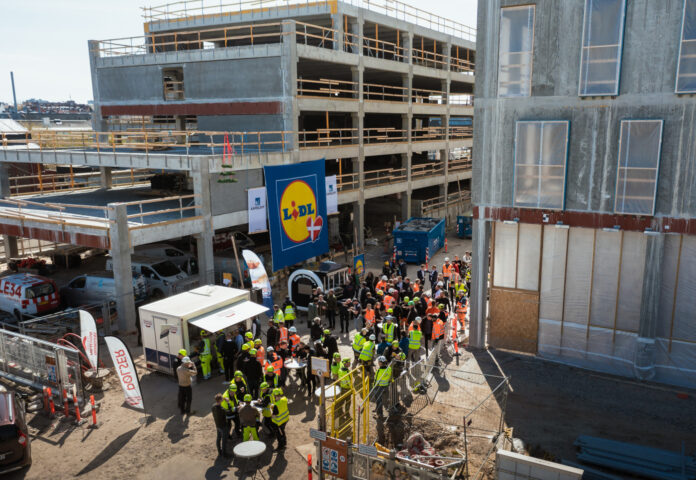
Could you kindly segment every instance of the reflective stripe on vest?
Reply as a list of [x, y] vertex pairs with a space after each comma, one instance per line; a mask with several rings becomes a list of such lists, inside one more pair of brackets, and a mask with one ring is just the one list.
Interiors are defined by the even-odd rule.
[[341, 368], [341, 363], [334, 363], [332, 362], [330, 366], [330, 370], [332, 375], [334, 375], [338, 376], [338, 374]]
[[340, 380], [339, 384], [341, 389], [350, 389], [352, 384], [350, 372], [351, 371], [346, 369], [342, 367], [339, 371]]
[[204, 348], [202, 352], [201, 351], [201, 355], [211, 355], [211, 344], [209, 339], [207, 338], [203, 338]]
[[286, 397], [282, 397], [275, 402], [275, 407], [276, 406], [278, 410], [278, 414], [273, 414], [272, 422], [278, 425], [282, 425], [288, 421], [289, 419], [288, 401]]
[[434, 323], [433, 328], [432, 335], [432, 339], [437, 339], [444, 335], [444, 323], [440, 320], [439, 320]]
[[276, 376], [279, 376], [281, 372], [281, 368], [283, 367], [283, 360], [277, 355], [276, 354], [276, 359], [271, 363], [274, 369]]
[[443, 265], [442, 267], [443, 277], [448, 278], [452, 275], [453, 270], [453, 266], [451, 265]]
[[300, 335], [294, 334], [289, 336], [290, 342], [291, 350], [295, 350], [298, 346], [301, 340], [299, 336]]
[[383, 367], [385, 368], [380, 368], [377, 372], [375, 376], [375, 386], [380, 387], [384, 387], [388, 386], [391, 380], [392, 376], [392, 372], [391, 367]]
[[414, 329], [410, 331], [409, 338], [409, 349], [419, 349], [421, 345], [421, 340], [422, 334], [421, 330]]
[[278, 344], [282, 343], [283, 342], [288, 342], [288, 329], [285, 327], [281, 327], [279, 333], [279, 337]]
[[285, 308], [285, 313], [284, 313], [286, 321], [287, 320], [294, 320], [295, 318], [295, 312], [292, 306], [288, 304]]
[[391, 343], [393, 341], [395, 325], [392, 323], [385, 323], [383, 326], [383, 331], [386, 336], [386, 338], [387, 342]]
[[375, 311], [372, 309], [367, 310], [366, 308], [364, 315], [366, 321], [374, 321], [375, 317]]
[[256, 358], [259, 363], [263, 366], [265, 361], [265, 351], [264, 347], [260, 346], [257, 350]]
[[283, 320], [284, 320], [284, 315], [282, 311], [283, 310], [278, 309], [274, 314], [274, 322], [277, 323]]
[[353, 350], [358, 353], [362, 352], [362, 347], [366, 339], [360, 333], [356, 333], [354, 337], [352, 347], [353, 345]]
[[369, 340], [364, 342], [359, 358], [362, 361], [371, 361], [373, 357], [374, 353], [374, 342]]

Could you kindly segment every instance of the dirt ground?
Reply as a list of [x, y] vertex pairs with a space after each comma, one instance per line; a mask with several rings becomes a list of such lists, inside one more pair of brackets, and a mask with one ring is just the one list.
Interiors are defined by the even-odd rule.
[[[51, 421], [39, 414], [31, 419], [33, 465], [28, 469], [8, 475], [8, 479], [82, 478], [89, 479], [133, 478], [218, 479], [246, 478], [244, 462], [218, 459], [214, 444], [215, 432], [210, 412], [213, 395], [225, 389], [220, 376], [194, 386], [193, 407], [196, 413], [183, 419], [176, 406], [177, 387], [173, 378], [144, 370], [143, 351], [135, 346], [135, 334], [124, 337], [137, 360], [148, 415], [124, 407], [122, 393], [114, 378], [109, 389], [101, 395], [102, 409], [99, 415], [100, 428], [91, 429], [58, 419]], [[514, 435], [538, 456], [557, 460], [575, 458], [573, 442], [578, 435], [588, 434], [678, 451], [683, 440], [690, 454], [696, 447], [696, 392], [687, 392], [687, 399], [675, 389], [661, 385], [645, 384], [556, 364], [530, 357], [497, 351], [465, 352], [460, 359], [461, 363], [484, 373], [510, 376], [512, 390], [507, 399], [506, 424], [514, 428]], [[317, 425], [317, 402], [306, 398], [290, 386], [286, 391], [290, 401], [291, 418], [287, 428], [289, 447], [282, 453], [272, 452], [272, 445], [260, 460], [260, 472], [263, 478], [290, 480], [307, 478], [306, 462], [296, 448], [311, 449], [309, 428]], [[471, 243], [449, 235], [449, 254], [462, 253]], [[368, 267], [378, 268], [382, 260], [382, 247], [374, 247], [367, 252]], [[339, 339], [342, 353], [350, 355], [350, 337], [342, 334]], [[440, 265], [445, 254], [441, 249], [432, 261]], [[299, 321], [300, 334], [306, 336], [308, 332], [305, 321]], [[108, 362], [106, 351], [102, 348], [101, 356]], [[416, 266], [410, 264], [409, 269], [415, 276]], [[442, 440], [449, 449], [450, 443], [444, 435]]]

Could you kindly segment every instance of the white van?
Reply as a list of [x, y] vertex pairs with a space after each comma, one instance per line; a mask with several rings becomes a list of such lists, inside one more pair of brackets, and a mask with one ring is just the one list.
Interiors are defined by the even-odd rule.
[[[60, 289], [60, 296], [64, 304], [69, 307], [76, 307], [93, 304], [116, 301], [116, 293], [114, 276], [112, 271], [104, 271], [100, 272], [92, 272], [75, 277], [65, 286]], [[133, 291], [136, 304], [146, 300], [149, 294], [148, 286], [145, 277], [141, 274], [133, 272]]]
[[[149, 288], [151, 297], [157, 299], [176, 293], [176, 283], [189, 277], [182, 270], [169, 260], [156, 257], [133, 255], [131, 258], [131, 265], [134, 272], [141, 274], [145, 277]], [[113, 271], [113, 260], [109, 255], [106, 262], [106, 270]]]
[[60, 308], [60, 299], [58, 290], [54, 281], [46, 277], [25, 273], [19, 273], [0, 278], [0, 310], [11, 313], [19, 320], [25, 315], [38, 316], [50, 313]]
[[153, 244], [137, 246], [134, 250], [136, 255], [165, 258], [178, 266], [181, 270], [190, 275], [194, 275], [198, 273], [198, 265], [197, 258], [193, 255], [167, 244], [161, 243]]

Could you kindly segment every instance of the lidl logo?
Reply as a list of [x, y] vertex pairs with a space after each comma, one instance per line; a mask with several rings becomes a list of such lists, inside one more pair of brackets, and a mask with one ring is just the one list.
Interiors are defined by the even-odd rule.
[[293, 243], [302, 243], [309, 239], [314, 243], [319, 237], [323, 223], [322, 217], [317, 215], [317, 202], [314, 192], [306, 182], [302, 180], [295, 180], [287, 185], [281, 196], [280, 203], [280, 210], [281, 224], [286, 235]]
[[363, 265], [363, 261], [359, 259], [356, 262], [355, 266], [356, 274], [361, 275], [363, 274], [364, 267]]

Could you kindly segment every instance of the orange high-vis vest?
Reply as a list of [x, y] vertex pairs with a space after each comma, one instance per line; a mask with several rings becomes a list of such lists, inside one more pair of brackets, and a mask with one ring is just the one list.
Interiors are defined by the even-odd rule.
[[443, 337], [445, 332], [445, 327], [444, 322], [440, 319], [438, 319], [433, 325], [432, 336], [430, 337], [434, 340]]
[[386, 288], [387, 284], [387, 282], [380, 280], [376, 285], [376, 290], [383, 290]]
[[292, 334], [289, 338], [290, 338], [290, 347], [292, 352], [296, 352], [295, 351], [299, 345], [300, 341], [301, 341], [300, 336], [296, 334]]
[[384, 305], [388, 308], [392, 308], [394, 304], [395, 300], [393, 296], [389, 295], [386, 295], [384, 298]]
[[443, 276], [446, 278], [450, 278], [453, 272], [453, 265], [450, 264], [450, 265], [443, 264], [442, 269]]
[[440, 311], [438, 307], [433, 304], [426, 310], [426, 315], [439, 315]]
[[278, 342], [279, 345], [284, 342], [288, 343], [288, 330], [286, 327], [282, 327], [281, 329], [280, 327]]
[[373, 324], [374, 326], [375, 320], [375, 312], [373, 309], [369, 309], [364, 312], [365, 323], [366, 323], [367, 328], [371, 328]]
[[257, 360], [262, 366], [263, 368], [265, 361], [265, 350], [263, 346], [262, 346], [255, 350], [257, 350], [257, 352], [256, 356]]
[[420, 292], [421, 290], [421, 288], [419, 284], [415, 283], [412, 285], [412, 289], [414, 293]]
[[267, 363], [273, 366], [275, 374], [280, 376], [281, 371], [282, 366], [283, 368], [283, 362], [282, 358], [273, 352], [273, 361]]

